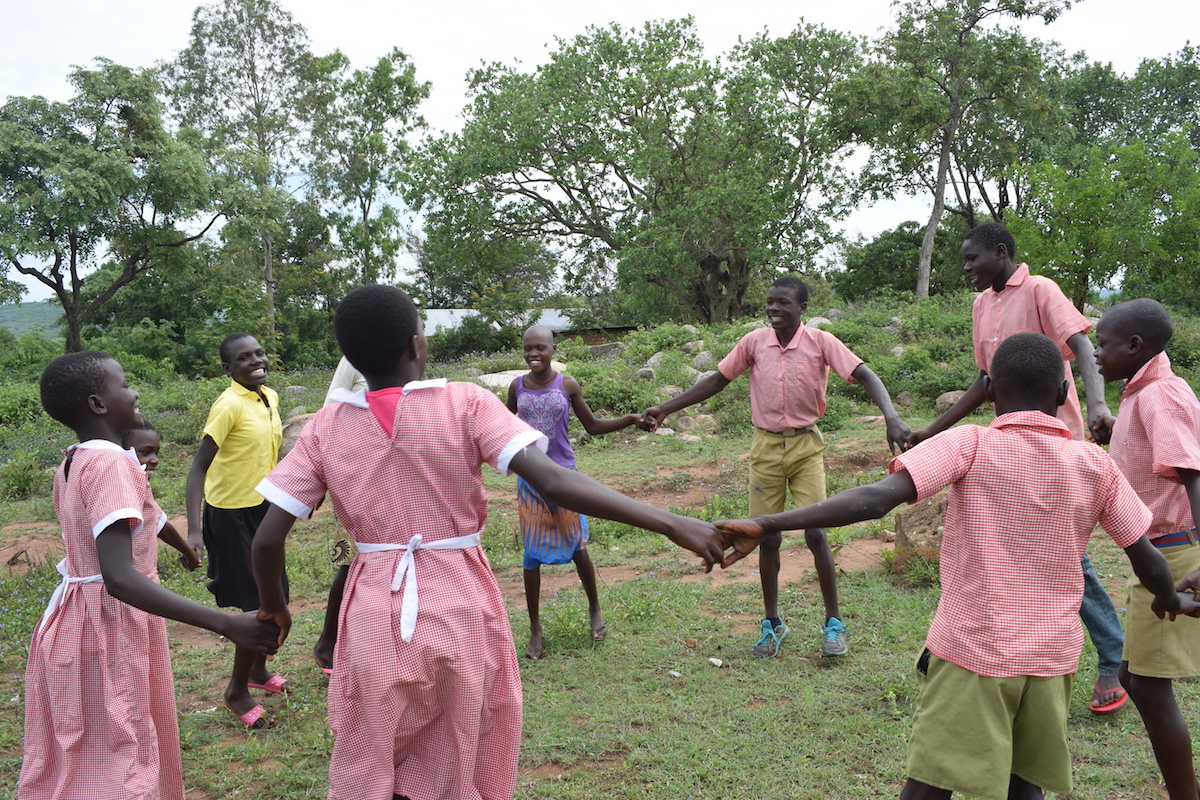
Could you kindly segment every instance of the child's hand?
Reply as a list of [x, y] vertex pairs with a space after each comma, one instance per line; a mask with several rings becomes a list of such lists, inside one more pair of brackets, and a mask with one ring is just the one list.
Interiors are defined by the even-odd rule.
[[720, 535], [714, 525], [695, 518], [675, 515], [675, 523], [670, 531], [665, 533], [672, 542], [699, 555], [705, 561], [706, 573], [711, 571], [713, 565], [721, 561], [723, 554]]
[[1175, 588], [1179, 592], [1190, 592], [1194, 593], [1200, 591], [1200, 568], [1186, 576], [1176, 584]]
[[255, 613], [258, 620], [268, 624], [277, 631], [277, 640], [276, 647], [282, 646], [290, 631], [292, 619], [290, 611], [285, 605], [278, 609], [268, 609], [261, 606]]
[[764, 532], [762, 524], [754, 520], [722, 520], [715, 523], [720, 533], [723, 550], [733, 548], [732, 552], [722, 558], [721, 565], [724, 569], [740, 560], [757, 548], [760, 538]]
[[1195, 617], [1200, 617], [1200, 602], [1192, 592], [1188, 591], [1186, 592], [1180, 592], [1178, 595], [1180, 606], [1176, 612], [1171, 614], [1172, 621], [1178, 615], [1185, 615]]
[[923, 428], [912, 432], [907, 436], [905, 442], [901, 447], [902, 451], [906, 451], [914, 447], [921, 442], [929, 438], [933, 435], [928, 428]]
[[662, 422], [666, 416], [658, 406], [654, 406], [645, 410], [642, 415], [642, 420], [641, 424], [643, 429], [649, 432], [654, 432]]
[[258, 618], [258, 612], [251, 611], [231, 616], [226, 637], [238, 646], [268, 655], [274, 654], [282, 643], [284, 636], [279, 627], [272, 622]]
[[200, 534], [189, 534], [186, 538], [187, 546], [194, 552], [198, 563], [203, 559], [203, 540]]
[[1112, 431], [1116, 421], [1116, 418], [1110, 414], [1103, 414], [1090, 427], [1090, 432], [1093, 439], [1097, 444], [1108, 444], [1111, 438]]
[[898, 418], [887, 420], [887, 438], [890, 451], [894, 456], [898, 451], [903, 452], [907, 447], [907, 442], [912, 435], [912, 432], [908, 425]]
[[179, 561], [186, 570], [193, 571], [201, 565], [199, 553], [189, 545], [184, 547], [180, 552]]

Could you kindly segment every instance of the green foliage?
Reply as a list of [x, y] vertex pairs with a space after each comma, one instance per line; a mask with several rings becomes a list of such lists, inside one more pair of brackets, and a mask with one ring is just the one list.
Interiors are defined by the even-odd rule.
[[31, 302], [0, 304], [0, 329], [5, 329], [16, 336], [36, 330], [53, 331], [57, 320], [61, 317], [61, 309], [55, 304], [43, 301]]
[[37, 384], [21, 383], [6, 383], [0, 386], [0, 426], [17, 427], [36, 418], [42, 414], [39, 390]]
[[[917, 287], [919, 257], [924, 230], [916, 223], [909, 221], [890, 231], [885, 231], [870, 240], [860, 237], [857, 242], [848, 243], [844, 248], [844, 270], [830, 274], [831, 284], [844, 299], [855, 302], [891, 293], [898, 297], [913, 294]], [[937, 228], [929, 282], [929, 295], [933, 296], [959, 290], [965, 285], [962, 269], [961, 246], [968, 229], [961, 217], [950, 216]], [[822, 307], [810, 301], [810, 309]]]
[[49, 476], [36, 455], [25, 451], [18, 451], [10, 455], [0, 466], [0, 492], [6, 500], [19, 500], [29, 497], [36, 492], [45, 493], [50, 481]]
[[439, 331], [428, 338], [428, 356], [431, 361], [449, 361], [461, 358], [469, 353], [485, 354], [511, 350], [520, 347], [522, 332], [515, 326], [504, 326], [497, 329], [491, 323], [479, 316], [466, 317], [457, 327]]
[[635, 378], [632, 368], [619, 362], [598, 361], [589, 363], [572, 363], [570, 373], [579, 383], [589, 406], [595, 410], [606, 409], [615, 415], [639, 413], [663, 399], [655, 384]]

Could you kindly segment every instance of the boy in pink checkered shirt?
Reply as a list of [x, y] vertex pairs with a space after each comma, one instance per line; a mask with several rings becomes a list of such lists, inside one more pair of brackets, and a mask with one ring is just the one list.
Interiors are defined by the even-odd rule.
[[[1170, 316], [1159, 302], [1145, 298], [1114, 305], [1098, 323], [1095, 359], [1106, 381], [1125, 380], [1119, 416], [1104, 421], [1112, 431], [1110, 455], [1154, 516], [1147, 536], [1165, 557], [1174, 576], [1185, 576], [1179, 588], [1200, 588], [1200, 551], [1194, 523], [1200, 515], [1200, 404], [1188, 383], [1174, 373], [1164, 348], [1174, 332]], [[1200, 676], [1200, 621], [1185, 619], [1171, 625], [1151, 614], [1146, 606], [1147, 589], [1131, 576], [1127, 589], [1127, 629], [1120, 673], [1121, 681], [1141, 714], [1171, 800], [1194, 799], [1199, 795], [1190, 735], [1173, 693], [1172, 679]]]
[[811, 506], [754, 520], [717, 523], [736, 547], [727, 564], [752, 550], [753, 537], [763, 532], [797, 527], [842, 525], [883, 516], [900, 502], [918, 502], [950, 486], [940, 564], [943, 592], [918, 665], [920, 685], [903, 799], [948, 798], [953, 791], [986, 798], [1040, 798], [1044, 788], [1060, 793], [1072, 791], [1066, 725], [1072, 681], [1084, 639], [1077, 612], [1084, 589], [1080, 559], [1096, 522], [1124, 549], [1137, 575], [1151, 591], [1156, 615], [1200, 612], [1192, 595], [1177, 595], [1166, 560], [1145, 535], [1151, 515], [1108, 456], [1095, 444], [1073, 441], [1065, 425], [1053, 416], [1067, 395], [1059, 348], [1044, 335], [1028, 332], [1011, 336], [998, 347], [985, 382], [985, 396], [995, 404], [996, 418], [989, 426], [964, 425], [932, 437], [891, 462], [889, 477], [873, 485], [851, 489]]

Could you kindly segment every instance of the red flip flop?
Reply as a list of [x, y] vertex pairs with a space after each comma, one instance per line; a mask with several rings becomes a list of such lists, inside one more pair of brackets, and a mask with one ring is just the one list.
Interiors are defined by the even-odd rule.
[[[1119, 686], [1109, 691], [1117, 693], [1117, 698], [1106, 704], [1099, 704], [1094, 700], [1089, 703], [1089, 709], [1093, 715], [1100, 716], [1105, 716], [1114, 714], [1123, 708], [1129, 698], [1126, 690]], [[1094, 687], [1094, 691], [1098, 694], [1102, 694], [1107, 693], [1101, 690], [1098, 681]]]
[[247, 682], [247, 688], [262, 690], [272, 694], [290, 694], [291, 688], [287, 680], [278, 675], [274, 675], [265, 683], [261, 683]]

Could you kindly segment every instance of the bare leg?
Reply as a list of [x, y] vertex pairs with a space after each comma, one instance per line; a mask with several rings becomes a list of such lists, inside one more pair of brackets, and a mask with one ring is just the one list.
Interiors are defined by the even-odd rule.
[[530, 620], [530, 638], [526, 652], [526, 657], [534, 660], [542, 658], [544, 647], [544, 640], [540, 617], [540, 567], [530, 570], [524, 570], [524, 582], [528, 613]]
[[836, 566], [825, 528], [813, 528], [805, 531], [806, 543], [813, 557], [824, 604], [826, 620], [831, 617], [841, 619], [836, 586]]
[[1127, 660], [1121, 664], [1119, 675], [1142, 719], [1162, 774], [1170, 800], [1196, 800], [1200, 793], [1194, 768], [1191, 737], [1173, 693], [1173, 685], [1170, 679], [1147, 677], [1130, 673]]
[[579, 549], [573, 559], [589, 605], [589, 612], [591, 635], [593, 640], [600, 641], [606, 639], [606, 625], [599, 605], [596, 574], [594, 566], [586, 549]]
[[247, 687], [256, 660], [265, 657], [249, 649], [235, 646], [235, 654], [231, 679], [224, 692], [224, 701], [229, 709], [239, 716], [251, 711], [257, 704], [252, 698]]
[[948, 800], [952, 794], [949, 790], [939, 789], [909, 778], [906, 783], [900, 795], [900, 800]]
[[778, 532], [773, 532], [762, 536], [759, 547], [759, 564], [764, 604], [765, 618], [779, 618], [778, 606], [779, 574], [781, 565], [780, 550], [782, 535]]
[[1010, 781], [1008, 795], [1008, 800], [1042, 800], [1044, 793], [1042, 788], [1028, 782], [1014, 774], [1010, 776]]
[[323, 669], [332, 669], [333, 663], [333, 653], [338, 633], [338, 618], [346, 580], [348, 575], [348, 565], [343, 565], [338, 568], [329, 593], [323, 628], [319, 637], [313, 648], [313, 655], [319, 667]]

